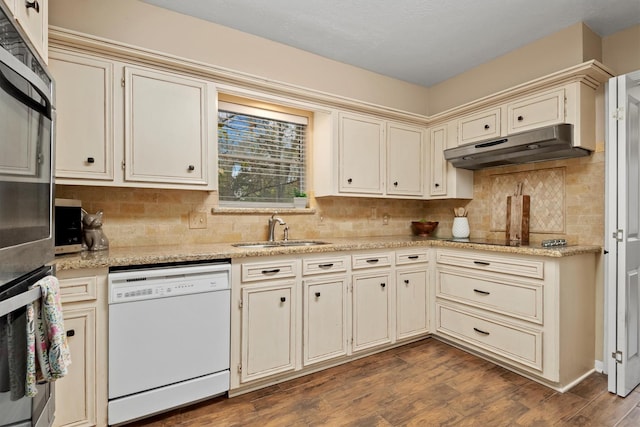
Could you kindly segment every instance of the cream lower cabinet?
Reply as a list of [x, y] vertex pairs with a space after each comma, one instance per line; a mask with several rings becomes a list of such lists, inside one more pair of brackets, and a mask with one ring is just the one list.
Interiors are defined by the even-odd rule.
[[394, 340], [393, 329], [393, 295], [394, 283], [390, 268], [393, 262], [393, 253], [374, 253], [352, 254], [352, 267], [354, 271], [352, 278], [352, 292], [353, 296], [352, 315], [352, 352], [357, 352], [381, 345], [390, 343]]
[[209, 158], [215, 150], [209, 135], [215, 128], [215, 90], [210, 82], [184, 75], [160, 71], [85, 52], [52, 47], [49, 66], [56, 81], [57, 107], [56, 182], [60, 184], [196, 189], [203, 190], [215, 189], [217, 182], [212, 162]]
[[349, 256], [336, 255], [307, 256], [302, 260], [303, 280], [303, 365], [308, 366], [346, 355], [348, 350], [348, 326], [347, 321], [349, 297], [348, 292], [348, 279], [346, 274]]
[[396, 338], [400, 340], [424, 334], [429, 331], [429, 295], [430, 289], [429, 282], [428, 251], [423, 249], [405, 250], [396, 252], [396, 281], [395, 285], [396, 291]]
[[242, 289], [242, 351], [241, 381], [245, 382], [296, 369], [296, 282], [292, 280], [284, 280], [271, 283], [246, 286]]
[[56, 410], [54, 426], [105, 426], [107, 422], [107, 325], [107, 270], [89, 270], [62, 271], [57, 274], [60, 284], [64, 320], [72, 361], [66, 376], [56, 381]]
[[564, 391], [594, 371], [595, 349], [595, 254], [585, 254], [558, 258], [500, 254], [466, 250], [437, 249], [435, 318], [437, 335], [558, 390]]
[[281, 257], [267, 257], [239, 263], [232, 263], [232, 285], [231, 344], [231, 388], [299, 369], [300, 325], [300, 290], [298, 275], [300, 268], [300, 260]]

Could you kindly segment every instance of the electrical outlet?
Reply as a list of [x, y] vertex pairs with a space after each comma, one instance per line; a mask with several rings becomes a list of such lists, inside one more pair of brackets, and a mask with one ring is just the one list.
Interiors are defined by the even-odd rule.
[[388, 225], [389, 223], [389, 218], [390, 218], [389, 214], [385, 213], [383, 216], [383, 225]]
[[207, 229], [207, 214], [204, 212], [189, 212], [189, 229]]

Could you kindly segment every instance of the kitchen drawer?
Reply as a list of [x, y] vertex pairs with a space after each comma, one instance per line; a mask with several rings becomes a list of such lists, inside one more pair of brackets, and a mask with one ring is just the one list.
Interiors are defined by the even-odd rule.
[[319, 274], [342, 272], [347, 271], [348, 261], [348, 256], [340, 256], [338, 257], [310, 258], [303, 259], [302, 264], [302, 271], [304, 276]]
[[508, 117], [507, 130], [509, 134], [561, 123], [565, 122], [565, 93], [564, 89], [559, 89], [534, 96], [525, 98], [519, 101], [511, 103], [507, 105], [507, 111]]
[[458, 145], [466, 144], [491, 138], [500, 137], [501, 128], [501, 110], [499, 107], [493, 109], [487, 110], [462, 118], [458, 122]]
[[360, 254], [352, 255], [352, 268], [355, 269], [371, 268], [376, 267], [386, 267], [391, 266], [393, 258], [392, 253], [370, 253], [368, 254]]
[[490, 276], [486, 276], [465, 270], [447, 270], [437, 269], [436, 296], [442, 298], [462, 303], [540, 324], [543, 324], [543, 285], [534, 283], [528, 284], [510, 280], [503, 280], [497, 281]]
[[513, 257], [506, 257], [497, 255], [465, 251], [461, 252], [439, 249], [436, 255], [437, 263], [442, 264], [470, 268], [484, 271], [493, 272], [538, 279], [544, 279], [544, 262], [542, 261]]
[[396, 255], [395, 259], [396, 265], [402, 265], [418, 263], [424, 263], [428, 262], [428, 252], [425, 250], [412, 250], [410, 251], [396, 251]]
[[532, 368], [542, 371], [542, 332], [518, 327], [507, 323], [490, 319], [476, 313], [436, 304], [436, 320], [438, 332], [458, 339], [502, 357]]
[[63, 279], [59, 280], [60, 287], [61, 303], [65, 304], [66, 303], [86, 301], [92, 301], [97, 299], [97, 276], [88, 276], [84, 277]]
[[242, 282], [248, 282], [295, 277], [297, 274], [297, 264], [295, 260], [285, 260], [279, 261], [253, 263], [243, 263], [241, 267], [241, 278]]

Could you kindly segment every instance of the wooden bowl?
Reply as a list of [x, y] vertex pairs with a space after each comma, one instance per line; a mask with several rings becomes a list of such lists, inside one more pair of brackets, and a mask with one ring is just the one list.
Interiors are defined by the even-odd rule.
[[437, 226], [439, 222], [425, 221], [411, 221], [411, 228], [413, 233], [418, 236], [427, 236], [434, 231]]

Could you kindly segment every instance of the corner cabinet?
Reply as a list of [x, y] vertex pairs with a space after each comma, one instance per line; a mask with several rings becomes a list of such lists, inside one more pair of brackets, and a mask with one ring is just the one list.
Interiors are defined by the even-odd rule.
[[[420, 199], [424, 198], [426, 152], [425, 151], [425, 129], [418, 126], [384, 120], [376, 117], [342, 112], [337, 112], [323, 117], [316, 116], [316, 138], [334, 141], [328, 145], [314, 145], [314, 181], [316, 197], [343, 195], [341, 196]], [[324, 129], [320, 136], [318, 133], [320, 128]], [[330, 128], [336, 128], [336, 133], [332, 132]]]
[[56, 409], [54, 426], [105, 426], [107, 421], [107, 269], [97, 269], [95, 270], [83, 270], [63, 271], [56, 273], [59, 280], [63, 314], [72, 361], [66, 376], [56, 381]]
[[429, 138], [428, 162], [429, 168], [429, 197], [433, 199], [451, 198], [470, 199], [473, 197], [473, 171], [453, 167], [448, 163], [444, 157], [444, 150], [453, 147], [457, 145], [456, 139], [458, 134], [455, 120], [429, 128]]
[[57, 84], [57, 109], [56, 182], [61, 184], [196, 189], [213, 190], [217, 183], [211, 158], [215, 142], [215, 91], [210, 82], [188, 76], [160, 71], [99, 56], [61, 49], [51, 49], [49, 66]]

